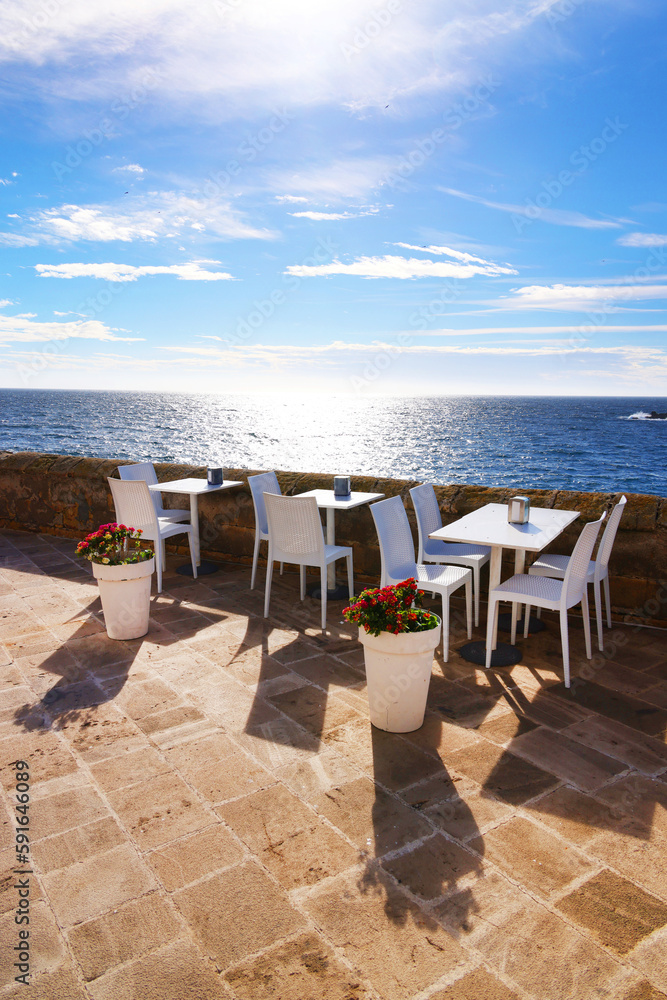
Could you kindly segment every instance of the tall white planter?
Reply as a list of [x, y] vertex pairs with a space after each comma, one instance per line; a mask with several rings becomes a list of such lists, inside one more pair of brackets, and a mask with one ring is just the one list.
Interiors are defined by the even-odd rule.
[[359, 639], [364, 647], [364, 654], [371, 722], [376, 728], [395, 733], [410, 732], [420, 728], [423, 723], [434, 655], [441, 638], [441, 621], [438, 617], [438, 626], [427, 631], [395, 634], [386, 631], [375, 637], [359, 627]]
[[154, 558], [140, 562], [113, 566], [92, 562], [93, 572], [98, 584], [108, 638], [126, 640], [141, 637], [147, 633], [149, 625], [151, 579], [155, 563]]

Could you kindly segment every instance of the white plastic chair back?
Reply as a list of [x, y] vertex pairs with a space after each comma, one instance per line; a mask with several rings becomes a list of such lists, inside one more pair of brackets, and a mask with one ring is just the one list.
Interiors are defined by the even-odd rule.
[[429, 534], [442, 527], [442, 520], [435, 492], [432, 484], [426, 484], [412, 488], [410, 492], [416, 515], [419, 537], [419, 562], [423, 561], [426, 555], [441, 555], [442, 549], [436, 540], [429, 538]]
[[628, 499], [623, 494], [621, 499], [614, 507], [610, 515], [598, 549], [595, 573], [600, 580], [606, 576], [609, 562], [619, 523]]
[[289, 562], [292, 556], [306, 557], [313, 556], [313, 565], [319, 565], [324, 559], [324, 537], [316, 497], [294, 497], [265, 493], [264, 498], [272, 560]]
[[150, 530], [152, 538], [160, 538], [159, 526], [152, 496], [145, 480], [126, 481], [107, 478], [113, 497], [117, 521], [129, 527], [139, 528], [143, 531]]
[[598, 520], [585, 525], [572, 552], [564, 578], [563, 593], [565, 600], [565, 606], [569, 608], [580, 602], [587, 584], [587, 576], [592, 553], [602, 522], [606, 516], [604, 512]]
[[381, 587], [396, 582], [400, 582], [411, 577], [417, 578], [417, 570], [412, 535], [404, 506], [400, 496], [395, 496], [371, 505], [370, 509], [374, 519], [378, 535], [381, 558]]
[[256, 525], [256, 530], [259, 530], [265, 538], [268, 534], [268, 527], [266, 509], [264, 499], [264, 493], [281, 494], [281, 490], [275, 472], [267, 472], [265, 473], [248, 477], [248, 481], [251, 491], [255, 515]]
[[[142, 462], [118, 467], [118, 471], [121, 479], [125, 481], [143, 481], [150, 485], [158, 485], [158, 479], [153, 464], [149, 462]], [[151, 492], [152, 501], [158, 517], [169, 513], [163, 508], [160, 494]]]

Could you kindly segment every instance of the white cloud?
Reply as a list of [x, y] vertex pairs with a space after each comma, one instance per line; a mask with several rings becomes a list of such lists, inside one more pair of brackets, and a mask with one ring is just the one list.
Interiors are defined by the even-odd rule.
[[13, 342], [36, 342], [60, 341], [72, 339], [123, 342], [137, 342], [145, 338], [119, 336], [116, 331], [98, 320], [81, 320], [65, 322], [36, 322], [26, 316], [0, 316], [0, 343], [5, 344]]
[[402, 279], [443, 277], [468, 278], [477, 275], [517, 274], [514, 269], [489, 263], [477, 264], [466, 264], [454, 262], [435, 261], [387, 255], [373, 257], [363, 256], [348, 264], [336, 260], [323, 265], [289, 265], [285, 273], [293, 274], [301, 277], [325, 276], [335, 274], [349, 274], [369, 279], [376, 278], [387, 278]]
[[[73, 263], [57, 265], [45, 264], [34, 265], [35, 269], [41, 277], [69, 279], [79, 277], [92, 277], [114, 282], [125, 282], [134, 281], [143, 276], [160, 274], [173, 275], [181, 280], [200, 281], [235, 280], [229, 273], [221, 271], [211, 271], [201, 267], [201, 262], [195, 261], [180, 265], [148, 266], [138, 266], [109, 263], [86, 264], [82, 263]], [[214, 261], [205, 263], [219, 263]]]
[[173, 107], [206, 117], [234, 117], [242, 110], [269, 108], [272, 103], [293, 106], [335, 104], [354, 108], [379, 107], [475, 82], [488, 55], [493, 56], [505, 39], [523, 39], [523, 33], [541, 13], [532, 0], [460, 4], [452, 0], [423, 0], [418, 4], [401, 3], [391, 10], [377, 0], [296, 0], [255, 0], [251, 3], [225, 0], [185, 8], [179, 0], [154, 0], [150, 3], [119, 0], [112, 9], [100, 0], [71, 0], [59, 4], [55, 16], [47, 14], [43, 0], [5, 0], [0, 9], [0, 59], [41, 69], [41, 74], [25, 74], [26, 85], [45, 87], [41, 78], [53, 67], [58, 70], [49, 81], [50, 92], [76, 100], [119, 100], [140, 86], [149, 68], [161, 93], [173, 98]]
[[329, 213], [323, 212], [309, 211], [293, 212], [289, 214], [295, 217], [307, 218], [314, 221], [334, 221], [358, 218], [376, 214], [380, 209], [377, 207], [372, 207], [368, 209], [355, 212]]
[[653, 234], [634, 232], [618, 238], [615, 242], [619, 245], [627, 247], [641, 247], [639, 248], [662, 246], [667, 245], [667, 235], [663, 234]]
[[592, 218], [578, 212], [560, 209], [546, 208], [508, 203], [496, 202], [453, 189], [443, 187], [438, 189], [450, 195], [494, 209], [525, 217], [532, 221], [540, 221], [558, 225], [589, 229], [597, 229], [620, 228], [621, 220], [599, 219]]
[[132, 163], [120, 166], [113, 168], [112, 172], [123, 172], [132, 173], [140, 175], [146, 173], [145, 169], [138, 164]]
[[1, 300], [0, 301], [0, 308], [4, 308], [7, 306], [15, 304], [10, 300], [8, 299], [3, 299]]
[[576, 311], [603, 308], [616, 309], [618, 303], [647, 300], [667, 299], [667, 285], [630, 285], [602, 286], [592, 285], [588, 286], [556, 284], [550, 286], [534, 285], [511, 290], [511, 298], [502, 298], [494, 304], [512, 309], [535, 309], [572, 310]]
[[222, 240], [243, 239], [274, 239], [276, 234], [266, 229], [257, 229], [244, 221], [240, 212], [227, 202], [220, 200], [199, 198], [173, 192], [154, 192], [107, 205], [80, 205], [66, 204], [56, 208], [41, 210], [30, 217], [22, 234], [0, 233], [0, 243], [17, 246], [34, 246], [40, 243], [54, 245], [78, 241], [111, 242], [157, 241], [163, 239], [218, 239]]
[[613, 325], [591, 324], [581, 324], [576, 326], [568, 325], [549, 326], [497, 327], [465, 328], [461, 329], [445, 328], [429, 331], [419, 330], [417, 334], [414, 330], [409, 331], [413, 336], [424, 337], [459, 337], [489, 335], [515, 334], [519, 333], [534, 336], [545, 336], [555, 334], [569, 334], [581, 337], [590, 334], [635, 332], [646, 333], [662, 333], [667, 332], [667, 324], [647, 325], [631, 325], [621, 324]]
[[489, 263], [482, 258], [461, 251], [457, 251], [448, 247], [431, 245], [427, 246], [418, 246], [400, 242], [391, 244], [391, 245], [411, 250], [439, 255], [445, 255], [464, 262], [473, 262], [486, 264]]
[[284, 195], [275, 195], [275, 200], [281, 203], [307, 203], [308, 199], [304, 196]]

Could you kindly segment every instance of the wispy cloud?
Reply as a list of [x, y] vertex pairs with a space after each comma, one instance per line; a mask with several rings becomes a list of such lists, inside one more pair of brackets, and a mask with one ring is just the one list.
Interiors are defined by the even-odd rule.
[[623, 221], [617, 220], [593, 218], [578, 212], [551, 208], [537, 208], [525, 205], [492, 201], [451, 188], [439, 187], [438, 190], [450, 195], [497, 210], [560, 226], [566, 226], [589, 229], [599, 229], [620, 228]]
[[[381, 155], [374, 157], [354, 157], [340, 158], [325, 164], [314, 164], [299, 171], [279, 171], [268, 179], [273, 190], [294, 192], [294, 196], [319, 203], [331, 202], [348, 204], [352, 201], [366, 199], [370, 192], [381, 188], [386, 178], [397, 162], [397, 157]], [[280, 195], [279, 200], [287, 200], [288, 195]]]
[[654, 234], [634, 232], [618, 238], [615, 242], [619, 245], [627, 247], [632, 247], [647, 248], [667, 245], [667, 234]]
[[510, 296], [499, 299], [495, 304], [509, 309], [545, 309], [581, 311], [607, 305], [612, 308], [618, 303], [636, 301], [659, 300], [667, 298], [667, 285], [591, 285], [587, 286], [555, 284], [553, 285], [533, 285], [511, 290]]
[[418, 246], [400, 242], [390, 244], [392, 245], [406, 249], [439, 255], [445, 255], [464, 262], [472, 262], [488, 264], [489, 262], [480, 257], [464, 252], [455, 250], [444, 246], [436, 246], [432, 245], [424, 246]]
[[134, 163], [123, 165], [113, 168], [112, 172], [116, 173], [127, 173], [141, 175], [145, 173], [145, 169], [138, 164]]
[[288, 214], [298, 218], [307, 218], [313, 221], [334, 221], [358, 218], [375, 214], [379, 211], [379, 207], [372, 207], [366, 210], [362, 210], [355, 212], [329, 213], [325, 212], [309, 211], [293, 212]]
[[320, 265], [289, 265], [285, 272], [302, 277], [326, 276], [336, 274], [347, 274], [369, 279], [383, 278], [402, 279], [427, 278], [468, 278], [479, 275], [517, 274], [516, 270], [491, 263], [467, 264], [456, 262], [436, 261], [390, 255], [383, 256], [363, 256], [349, 263], [344, 263], [339, 260]]
[[33, 266], [41, 277], [70, 279], [80, 277], [92, 277], [114, 282], [130, 282], [147, 275], [172, 275], [181, 280], [196, 281], [236, 280], [229, 273], [221, 271], [210, 271], [200, 265], [204, 263], [210, 264], [220, 263], [216, 261], [194, 262], [178, 265], [150, 266], [138, 266], [110, 263], [87, 264], [81, 263], [71, 263], [58, 265], [48, 264], [38, 264]]
[[81, 241], [104, 242], [124, 242], [169, 240], [244, 239], [272, 239], [277, 234], [265, 229], [258, 229], [244, 221], [241, 213], [227, 202], [221, 200], [197, 198], [175, 192], [154, 192], [145, 195], [106, 205], [82, 205], [66, 204], [56, 208], [40, 210], [28, 218], [22, 232], [0, 234], [0, 241], [7, 245], [32, 246], [42, 243], [54, 245]]
[[145, 338], [119, 336], [117, 331], [98, 320], [83, 320], [64, 322], [37, 322], [27, 316], [0, 316], [0, 343], [6, 344], [14, 342], [37, 342], [60, 341], [71, 339], [122, 342], [128, 343], [141, 341]]

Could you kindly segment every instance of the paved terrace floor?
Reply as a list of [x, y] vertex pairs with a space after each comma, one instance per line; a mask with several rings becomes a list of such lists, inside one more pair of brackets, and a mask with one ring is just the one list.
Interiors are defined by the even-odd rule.
[[[332, 605], [326, 639], [317, 632], [318, 605], [297, 602], [297, 576], [276, 578], [271, 620], [261, 618], [261, 592], [249, 592], [249, 569], [231, 566], [196, 583], [169, 571], [162, 596], [154, 596], [150, 634], [134, 642], [110, 641], [104, 633], [96, 585], [67, 540], [8, 532], [0, 540], [1, 781], [4, 788], [1, 997], [88, 1000], [527, 1000], [659, 1000], [667, 989], [667, 644], [664, 632], [624, 628], [602, 663], [569, 694], [563, 686], [556, 624], [525, 642], [524, 662], [510, 672], [475, 671], [453, 651], [449, 664], [435, 663], [424, 728], [404, 736], [381, 733], [369, 725], [360, 648]], [[32, 833], [31, 986], [13, 983], [13, 946], [16, 942], [12, 762], [22, 757], [30, 763]], [[581, 624], [571, 625], [575, 673], [584, 660]], [[465, 638], [454, 629], [453, 648]]]

